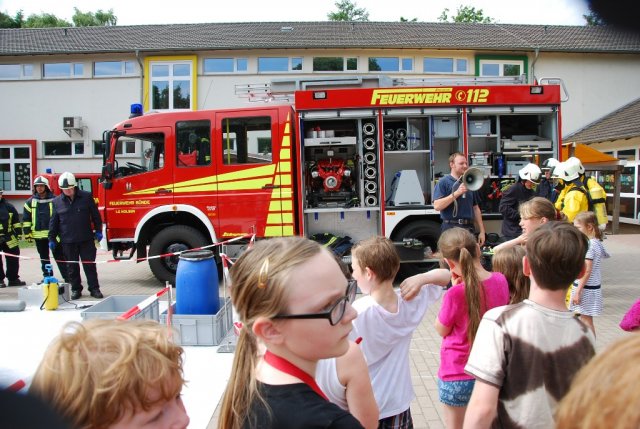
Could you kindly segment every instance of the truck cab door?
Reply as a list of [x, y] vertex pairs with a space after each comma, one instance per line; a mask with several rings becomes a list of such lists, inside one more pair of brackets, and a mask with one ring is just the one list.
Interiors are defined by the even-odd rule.
[[294, 234], [293, 217], [293, 176], [291, 137], [291, 113], [281, 107], [218, 112], [215, 117], [214, 156], [217, 171], [219, 226], [222, 239], [254, 233], [259, 237], [265, 237], [290, 235]]
[[114, 170], [109, 190], [105, 192], [105, 216], [110, 237], [115, 237], [120, 240], [133, 240], [137, 224], [144, 215], [156, 207], [173, 204], [173, 185], [172, 164], [165, 162], [167, 156], [166, 149], [170, 146], [166, 143], [171, 140], [172, 133], [169, 127], [136, 129], [127, 130], [125, 135], [120, 135], [114, 148], [115, 154]]

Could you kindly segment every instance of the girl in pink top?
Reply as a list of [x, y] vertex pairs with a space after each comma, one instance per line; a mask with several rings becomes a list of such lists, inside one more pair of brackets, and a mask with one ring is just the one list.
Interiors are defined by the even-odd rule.
[[509, 292], [508, 283], [503, 274], [488, 272], [481, 265], [481, 251], [473, 235], [467, 230], [460, 228], [452, 228], [443, 232], [438, 242], [439, 252], [450, 270], [435, 270], [406, 279], [401, 285], [403, 297], [410, 297], [415, 293], [414, 289], [429, 283], [442, 284], [443, 279], [450, 280], [453, 285], [444, 295], [440, 311], [435, 322], [435, 328], [442, 337], [440, 367], [438, 373], [438, 383], [440, 400], [444, 405], [444, 418], [447, 429], [462, 428], [464, 416], [474, 383], [474, 377], [467, 375], [464, 371], [474, 338], [483, 314], [490, 308], [509, 304]]
[[630, 308], [621, 321], [620, 326], [623, 330], [628, 331], [640, 330], [640, 299], [638, 299]]

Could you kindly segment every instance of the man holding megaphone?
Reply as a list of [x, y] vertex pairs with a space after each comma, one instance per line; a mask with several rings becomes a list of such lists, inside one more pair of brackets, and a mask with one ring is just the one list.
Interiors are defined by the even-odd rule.
[[475, 191], [482, 187], [483, 179], [482, 172], [474, 168], [469, 169], [467, 159], [464, 154], [457, 152], [449, 156], [450, 174], [443, 177], [437, 182], [434, 191], [434, 208], [439, 211], [442, 220], [441, 231], [455, 227], [465, 228], [474, 233], [478, 230], [478, 241], [481, 247], [485, 241], [485, 229], [479, 204], [479, 197]]

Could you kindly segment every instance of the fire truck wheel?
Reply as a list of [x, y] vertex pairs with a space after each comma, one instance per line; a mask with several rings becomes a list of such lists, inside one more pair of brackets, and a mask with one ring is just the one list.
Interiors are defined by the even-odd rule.
[[[419, 220], [408, 223], [391, 236], [394, 242], [401, 242], [406, 238], [413, 238], [421, 241], [425, 247], [429, 246], [435, 253], [437, 248], [437, 244], [441, 231], [440, 224], [434, 221], [424, 220]], [[422, 262], [420, 263], [402, 263], [396, 279], [398, 282], [413, 275], [426, 272], [434, 268], [439, 268], [439, 262]]]
[[[192, 227], [184, 225], [176, 225], [165, 228], [153, 237], [149, 249], [149, 256], [178, 252], [203, 246], [209, 244], [205, 236], [199, 231]], [[162, 282], [168, 281], [173, 285], [175, 285], [176, 272], [179, 259], [178, 255], [159, 258], [154, 258], [149, 260], [150, 267], [155, 277]]]

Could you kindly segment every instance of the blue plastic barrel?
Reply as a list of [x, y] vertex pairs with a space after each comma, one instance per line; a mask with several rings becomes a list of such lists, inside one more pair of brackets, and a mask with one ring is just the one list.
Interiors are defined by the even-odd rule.
[[176, 275], [176, 314], [188, 314], [199, 315], [216, 314], [220, 307], [219, 296], [218, 275], [213, 253], [208, 250], [187, 251], [180, 255]]

